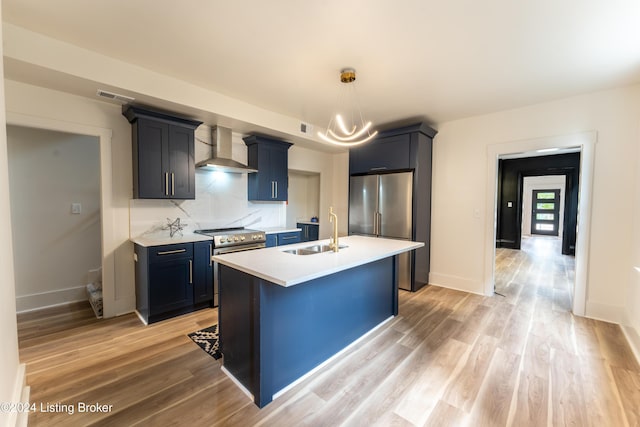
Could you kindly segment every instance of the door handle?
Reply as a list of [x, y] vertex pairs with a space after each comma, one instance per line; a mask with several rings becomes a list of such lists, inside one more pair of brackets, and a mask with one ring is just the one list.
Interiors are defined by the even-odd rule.
[[189, 260], [189, 283], [192, 284], [193, 282], [193, 261], [191, 260]]

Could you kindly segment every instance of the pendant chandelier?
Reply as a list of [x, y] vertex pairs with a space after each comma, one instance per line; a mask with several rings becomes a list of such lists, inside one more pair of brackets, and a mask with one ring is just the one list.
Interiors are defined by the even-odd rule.
[[323, 140], [329, 143], [342, 146], [355, 146], [366, 143], [371, 140], [377, 135], [377, 131], [372, 131], [370, 121], [365, 123], [356, 97], [355, 88], [356, 73], [354, 69], [342, 69], [340, 76], [340, 80], [342, 84], [342, 89], [338, 105], [338, 110], [334, 117], [331, 118], [325, 132], [318, 132], [318, 136]]

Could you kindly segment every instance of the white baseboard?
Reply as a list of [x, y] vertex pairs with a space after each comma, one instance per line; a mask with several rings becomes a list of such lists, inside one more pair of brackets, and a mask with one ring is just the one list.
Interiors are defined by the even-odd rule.
[[639, 364], [640, 364], [640, 329], [635, 326], [629, 313], [626, 309], [624, 315], [623, 323], [621, 326], [624, 334]]
[[610, 305], [588, 301], [586, 307], [585, 317], [617, 324], [623, 324], [623, 319], [624, 307]]
[[430, 272], [429, 275], [429, 285], [433, 285], [445, 288], [462, 291], [475, 294], [484, 295], [483, 290], [483, 284], [475, 280], [457, 276]]
[[20, 313], [44, 308], [73, 302], [87, 300], [86, 288], [83, 286], [56, 290], [33, 294], [18, 296], [16, 298], [16, 311]]

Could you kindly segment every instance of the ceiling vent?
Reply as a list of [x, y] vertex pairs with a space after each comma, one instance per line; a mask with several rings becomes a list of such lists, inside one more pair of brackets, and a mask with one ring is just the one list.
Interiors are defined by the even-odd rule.
[[98, 89], [96, 94], [100, 97], [106, 98], [112, 100], [124, 103], [128, 103], [133, 102], [135, 98], [123, 95], [110, 92], [104, 90]]
[[300, 122], [300, 126], [299, 129], [300, 133], [305, 134], [310, 134], [313, 128], [313, 126], [309, 124], [304, 122]]

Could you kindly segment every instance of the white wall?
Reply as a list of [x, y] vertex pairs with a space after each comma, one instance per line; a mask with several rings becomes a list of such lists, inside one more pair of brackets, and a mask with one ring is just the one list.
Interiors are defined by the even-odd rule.
[[[50, 129], [88, 135], [109, 134], [110, 138], [101, 138], [100, 148], [101, 170], [102, 225], [103, 287], [105, 317], [131, 312], [135, 307], [133, 246], [129, 239], [129, 201], [132, 195], [132, 177], [131, 126], [121, 113], [120, 106], [99, 101], [9, 80], [5, 80], [6, 108], [9, 120], [19, 121], [22, 126]], [[114, 283], [113, 289], [106, 289], [109, 282]]]
[[[4, 86], [0, 86], [0, 240], [3, 244], [0, 244], [0, 340], [2, 347], [0, 354], [0, 402], [10, 402], [17, 403], [21, 398], [25, 380], [24, 367], [19, 362], [16, 313], [14, 272], [11, 227], [10, 199], [6, 131], [5, 100], [5, 91]], [[0, 425], [15, 425], [17, 413], [0, 411]], [[0, 64], [0, 79], [4, 78], [3, 64]], [[2, 37], [0, 34], [0, 55], [3, 49]]]
[[502, 112], [443, 123], [439, 125], [434, 145], [434, 163], [432, 234], [432, 257], [430, 282], [477, 293], [483, 293], [484, 259], [489, 249], [485, 247], [485, 228], [488, 194], [493, 194], [495, 188], [487, 188], [488, 147], [495, 144], [590, 131], [597, 131], [593, 182], [590, 251], [587, 282], [587, 315], [619, 322], [625, 303], [631, 258], [633, 214], [633, 197], [629, 196], [635, 193], [635, 171], [637, 167], [638, 121], [640, 114], [640, 85], [589, 94]]
[[[94, 137], [13, 126], [7, 126], [12, 222], [17, 306], [18, 312], [74, 301], [87, 300], [85, 289], [88, 270], [101, 267], [100, 180], [100, 164], [99, 141]], [[80, 214], [71, 214], [71, 203], [81, 203]]]
[[289, 169], [289, 184], [288, 193], [289, 199], [286, 208], [286, 215], [287, 219], [286, 224], [287, 228], [296, 226], [296, 223], [300, 221], [310, 221], [311, 217], [319, 215], [320, 185], [320, 174], [314, 173], [300, 173]]
[[640, 137], [637, 137], [637, 148], [635, 174], [635, 191], [633, 195], [633, 219], [631, 259], [631, 263], [627, 271], [629, 279], [629, 283], [626, 296], [626, 302], [624, 319], [623, 323], [625, 327], [624, 329], [634, 349], [637, 358], [640, 360]]
[[523, 182], [522, 218], [521, 234], [524, 236], [531, 236], [532, 199], [531, 195], [533, 190], [560, 189], [559, 223], [558, 228], [558, 236], [562, 237], [564, 225], [564, 210], [565, 186], [566, 178], [562, 175], [549, 175], [547, 176], [540, 176], [524, 177]]

